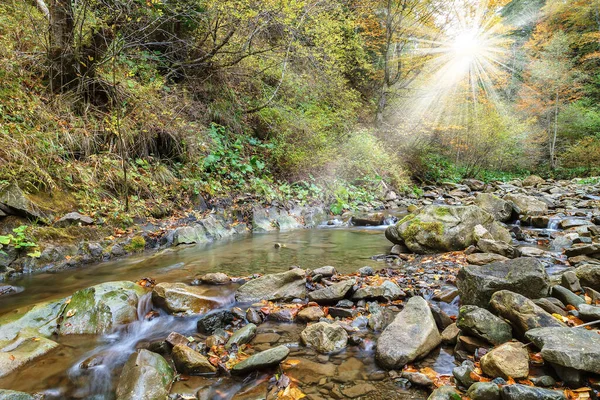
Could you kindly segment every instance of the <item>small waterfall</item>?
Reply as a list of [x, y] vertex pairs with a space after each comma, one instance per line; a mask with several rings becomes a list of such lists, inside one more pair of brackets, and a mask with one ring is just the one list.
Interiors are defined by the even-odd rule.
[[552, 231], [554, 231], [558, 230], [558, 229], [561, 219], [556, 217], [552, 217], [550, 218], [549, 218], [547, 230]]
[[[137, 309], [138, 320], [126, 325], [117, 327], [113, 333], [107, 334], [100, 338], [100, 345], [88, 353], [68, 371], [69, 378], [76, 388], [74, 393], [75, 397], [97, 400], [109, 400], [113, 398], [115, 387], [118, 383], [118, 373], [131, 354], [136, 351], [138, 343], [142, 341], [151, 341], [164, 339], [169, 334], [174, 331], [185, 335], [189, 335], [196, 331], [196, 326], [199, 315], [194, 317], [176, 317], [162, 313], [158, 317], [151, 319], [145, 319], [146, 315], [153, 309], [150, 292], [139, 299]], [[233, 303], [233, 293], [229, 297], [217, 299], [222, 307]]]

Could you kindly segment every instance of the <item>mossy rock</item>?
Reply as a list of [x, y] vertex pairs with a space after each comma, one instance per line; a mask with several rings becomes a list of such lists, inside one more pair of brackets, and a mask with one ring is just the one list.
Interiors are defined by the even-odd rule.
[[403, 243], [413, 252], [423, 254], [462, 250], [476, 243], [475, 227], [480, 224], [487, 229], [496, 240], [507, 242], [512, 241], [509, 232], [496, 221], [493, 216], [476, 206], [453, 206], [431, 205], [424, 208], [417, 213], [405, 217], [393, 227], [387, 228], [386, 237], [392, 242], [398, 244]]
[[41, 303], [32, 306], [17, 309], [0, 317], [0, 340], [12, 340], [22, 331], [31, 331], [42, 337], [49, 337], [54, 334], [57, 328], [59, 318], [66, 307], [66, 299], [62, 299], [54, 301]]

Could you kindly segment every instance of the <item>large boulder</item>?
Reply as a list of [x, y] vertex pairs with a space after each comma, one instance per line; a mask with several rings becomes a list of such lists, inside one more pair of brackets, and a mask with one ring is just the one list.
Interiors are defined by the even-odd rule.
[[137, 308], [139, 297], [146, 293], [146, 289], [132, 282], [126, 281], [116, 281], [103, 283], [92, 287], [80, 290], [74, 293], [63, 314], [64, 319], [58, 332], [62, 335], [75, 334], [101, 334], [110, 332], [115, 326], [129, 323], [137, 320]]
[[296, 268], [285, 272], [267, 275], [250, 281], [239, 287], [235, 295], [236, 300], [240, 302], [257, 302], [263, 300], [271, 301], [286, 300], [290, 300], [296, 298], [304, 299], [306, 296], [306, 281], [305, 270]]
[[479, 193], [475, 199], [475, 203], [482, 209], [490, 214], [497, 220], [502, 222], [506, 222], [510, 220], [512, 215], [513, 209], [512, 203], [502, 199], [490, 193]]
[[198, 314], [206, 312], [224, 305], [224, 303], [212, 297], [206, 296], [206, 289], [198, 286], [193, 286], [182, 283], [160, 283], [155, 286], [152, 293], [152, 299], [154, 304], [165, 309], [169, 312], [175, 314]]
[[312, 347], [317, 351], [321, 353], [328, 353], [340, 351], [346, 347], [348, 339], [348, 335], [343, 327], [334, 323], [320, 322], [307, 326], [301, 333], [301, 339], [307, 346]]
[[390, 232], [386, 232], [386, 237], [393, 237], [393, 242], [403, 242], [413, 252], [423, 254], [462, 250], [475, 243], [478, 239], [475, 227], [480, 225], [488, 231], [493, 239], [508, 243], [512, 240], [509, 232], [495, 220], [493, 216], [476, 206], [455, 206], [429, 205], [416, 214], [410, 214], [397, 223], [393, 230], [390, 226]]
[[529, 216], [544, 215], [548, 214], [548, 206], [544, 201], [539, 200], [534, 197], [523, 194], [512, 193], [504, 196], [503, 200], [509, 201], [513, 203], [516, 211], [520, 214]]
[[131, 355], [122, 370], [116, 392], [116, 400], [163, 400], [168, 396], [170, 388], [174, 378], [174, 372], [167, 362], [161, 355], [142, 349]]
[[523, 295], [529, 298], [536, 298], [545, 297], [549, 290], [549, 278], [542, 263], [534, 258], [525, 257], [504, 261], [496, 262], [481, 266], [467, 265], [458, 272], [457, 283], [462, 304], [486, 307], [492, 295], [497, 291], [506, 289]]
[[600, 336], [597, 332], [579, 328], [557, 327], [547, 327], [530, 330], [526, 333], [526, 337], [536, 345], [541, 351], [542, 358], [547, 362], [568, 368], [600, 374]]
[[488, 310], [471, 305], [466, 305], [461, 307], [456, 322], [457, 327], [467, 334], [473, 336], [486, 340], [492, 344], [497, 345], [510, 341], [512, 338], [512, 329], [510, 325], [500, 318], [492, 314]]
[[441, 338], [429, 305], [422, 297], [412, 297], [405, 305], [404, 309], [398, 314], [392, 323], [387, 326], [378, 339], [376, 351], [376, 361], [383, 367], [389, 369], [400, 369], [408, 363], [425, 356], [441, 343]]
[[481, 358], [480, 362], [482, 371], [487, 375], [491, 377], [501, 377], [505, 379], [512, 378], [518, 379], [527, 377], [529, 373], [529, 355], [527, 350], [521, 342], [509, 342], [495, 348]]
[[559, 321], [532, 301], [522, 295], [506, 290], [495, 292], [491, 298], [490, 305], [491, 309], [503, 318], [509, 321], [512, 325], [517, 334], [521, 337], [528, 331], [535, 328], [546, 327], [564, 327], [563, 323]]

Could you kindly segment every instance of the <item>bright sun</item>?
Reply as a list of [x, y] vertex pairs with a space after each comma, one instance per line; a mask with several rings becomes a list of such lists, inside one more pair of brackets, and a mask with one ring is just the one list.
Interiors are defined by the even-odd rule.
[[461, 33], [456, 36], [452, 45], [452, 49], [457, 57], [462, 57], [467, 58], [471, 60], [475, 58], [481, 53], [482, 49], [482, 42], [475, 31], [466, 31]]

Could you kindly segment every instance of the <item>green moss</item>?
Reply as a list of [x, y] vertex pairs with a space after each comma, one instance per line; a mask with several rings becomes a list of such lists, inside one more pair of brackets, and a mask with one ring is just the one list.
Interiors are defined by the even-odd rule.
[[408, 214], [397, 223], [399, 225], [400, 225], [411, 220], [415, 218], [417, 216], [414, 214]]
[[130, 243], [124, 246], [124, 249], [129, 252], [140, 252], [144, 250], [146, 244], [145, 239], [141, 236], [135, 236], [131, 239]]
[[447, 216], [451, 214], [449, 207], [441, 206], [435, 208], [434, 213], [435, 215], [440, 217]]
[[439, 235], [443, 234], [443, 225], [439, 222], [423, 222], [417, 218], [415, 218], [412, 223], [408, 226], [402, 235], [405, 241], [413, 241], [420, 232], [424, 232], [429, 233], [433, 235]]

